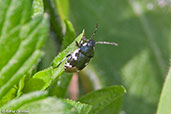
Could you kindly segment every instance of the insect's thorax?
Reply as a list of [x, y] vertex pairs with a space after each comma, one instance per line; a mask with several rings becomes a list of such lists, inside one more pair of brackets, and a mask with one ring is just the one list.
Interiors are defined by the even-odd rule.
[[94, 56], [95, 44], [94, 40], [89, 40], [88, 42], [81, 44], [80, 49], [81, 53], [88, 57], [90, 57], [90, 58]]
[[84, 46], [80, 47], [80, 52], [86, 56], [90, 58], [94, 56], [94, 47], [91, 47]]

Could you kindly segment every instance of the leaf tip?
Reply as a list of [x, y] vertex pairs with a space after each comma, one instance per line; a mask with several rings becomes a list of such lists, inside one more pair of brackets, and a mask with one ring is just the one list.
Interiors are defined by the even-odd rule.
[[85, 33], [85, 29], [83, 29], [82, 32], [83, 36]]
[[127, 93], [126, 88], [125, 90], [124, 86], [121, 85], [120, 87], [122, 88], [124, 93]]

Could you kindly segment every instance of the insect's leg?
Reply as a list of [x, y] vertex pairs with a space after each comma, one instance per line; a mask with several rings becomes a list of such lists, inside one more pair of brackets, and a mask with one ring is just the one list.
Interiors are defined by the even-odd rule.
[[64, 60], [68, 58], [71, 54], [69, 54], [63, 59], [62, 60], [56, 67], [53, 68], [58, 68], [62, 63]]
[[79, 47], [81, 46], [79, 44], [76, 40], [76, 46]]
[[83, 36], [79, 43], [80, 46], [82, 46], [82, 44], [85, 44], [83, 43], [88, 42], [88, 38], [87, 40], [85, 36]]

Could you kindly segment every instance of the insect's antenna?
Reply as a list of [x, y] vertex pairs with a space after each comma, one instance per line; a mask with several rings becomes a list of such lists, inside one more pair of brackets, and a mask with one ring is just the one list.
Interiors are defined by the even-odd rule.
[[96, 44], [102, 44], [111, 45], [118, 46], [118, 44], [114, 42], [109, 42], [101, 41], [97, 41]]
[[98, 24], [96, 24], [96, 27], [91, 37], [90, 36], [90, 40], [91, 38], [92, 40], [95, 35], [98, 29]]

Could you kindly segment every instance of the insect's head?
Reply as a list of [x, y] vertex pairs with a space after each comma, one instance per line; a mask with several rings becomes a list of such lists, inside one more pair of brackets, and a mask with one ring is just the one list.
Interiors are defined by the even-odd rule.
[[95, 45], [95, 41], [93, 40], [88, 40], [87, 46], [88, 45], [90, 47], [94, 47]]

